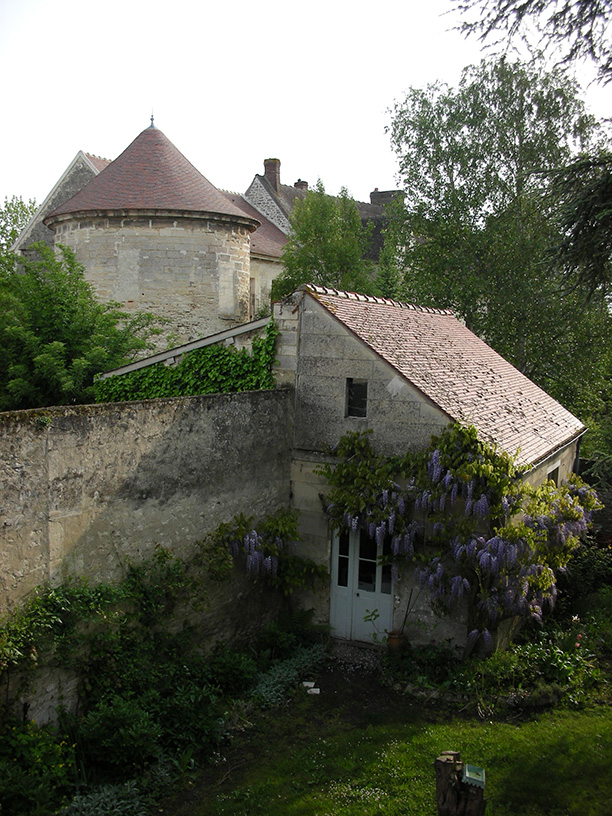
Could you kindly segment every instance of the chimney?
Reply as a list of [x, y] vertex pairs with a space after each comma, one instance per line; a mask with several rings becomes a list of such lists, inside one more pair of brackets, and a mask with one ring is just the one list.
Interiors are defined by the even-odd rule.
[[373, 205], [384, 205], [389, 203], [399, 197], [404, 198], [404, 192], [400, 190], [380, 191], [376, 187], [375, 190], [370, 193], [370, 203]]
[[303, 190], [308, 190], [308, 182], [300, 179], [298, 179], [294, 184], [294, 188], [300, 189]]
[[278, 194], [280, 193], [280, 159], [271, 158], [264, 160], [265, 177], [274, 191]]

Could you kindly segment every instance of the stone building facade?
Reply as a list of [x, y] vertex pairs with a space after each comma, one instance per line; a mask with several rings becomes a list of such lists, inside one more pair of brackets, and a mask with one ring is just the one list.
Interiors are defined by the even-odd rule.
[[[279, 159], [264, 160], [264, 173], [255, 177], [244, 195], [220, 190], [205, 178], [152, 123], [112, 162], [79, 152], [18, 239], [15, 248], [23, 252], [36, 240], [71, 247], [101, 301], [117, 301], [127, 311], [150, 311], [168, 321], [157, 345], [162, 349], [176, 343], [187, 343], [269, 313], [271, 283], [281, 271], [281, 256], [290, 228], [291, 213], [296, 202], [307, 194], [308, 184], [300, 179], [292, 186], [281, 183]], [[384, 213], [377, 190], [369, 203], [357, 203], [363, 220], [373, 220], [378, 237]]]

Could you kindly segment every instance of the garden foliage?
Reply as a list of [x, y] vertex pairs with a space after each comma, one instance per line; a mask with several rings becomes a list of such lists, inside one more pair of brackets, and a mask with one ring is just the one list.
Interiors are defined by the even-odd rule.
[[[190, 613], [205, 604], [205, 573], [227, 578], [233, 561], [229, 547], [231, 542], [245, 568], [249, 562], [251, 574], [285, 595], [321, 576], [325, 570], [290, 551], [297, 538], [297, 514], [282, 509], [257, 523], [242, 516], [221, 528], [210, 538], [218, 543], [211, 548], [206, 541], [193, 561], [183, 561], [159, 546], [150, 560], [127, 565], [124, 579], [116, 583], [91, 584], [79, 578], [56, 587], [42, 586], [0, 626], [0, 677], [13, 694], [20, 683], [25, 692], [28, 680], [39, 667], [69, 669], [80, 681], [79, 715], [60, 712], [59, 729], [18, 722], [6, 712], [0, 712], [0, 804], [14, 814], [51, 814], [78, 788], [81, 792], [65, 813], [102, 814], [111, 805], [118, 813], [139, 814], [147, 803], [130, 781], [172, 764], [175, 776], [195, 758], [212, 752], [224, 735], [224, 716], [230, 699], [244, 698], [258, 705], [274, 705], [305, 674], [319, 666], [325, 650], [309, 636], [315, 631], [303, 614], [285, 614], [283, 622], [270, 624], [261, 631], [261, 644], [249, 646], [219, 644], [210, 652], [203, 651], [196, 628], [189, 623]], [[104, 783], [98, 791], [91, 790], [92, 783]], [[289, 659], [286, 669], [278, 666]]]
[[136, 353], [148, 348], [157, 320], [152, 315], [143, 313], [130, 316], [119, 310], [117, 304], [99, 304], [92, 288], [85, 280], [83, 270], [70, 249], [61, 246], [58, 254], [44, 244], [36, 244], [27, 255], [17, 258], [9, 254], [0, 258], [0, 339], [3, 351], [0, 360], [0, 411], [93, 401], [93, 381], [96, 374], [130, 362]]
[[213, 345], [194, 350], [184, 355], [176, 365], [168, 366], [161, 362], [138, 370], [96, 381], [94, 385], [96, 402], [112, 402], [205, 394], [267, 389], [273, 388], [275, 384], [273, 369], [275, 358], [276, 339], [280, 331], [272, 320], [268, 325], [264, 338], [254, 338], [251, 353], [246, 349], [237, 350], [230, 346]]
[[542, 620], [545, 609], [554, 607], [558, 574], [566, 568], [572, 553], [586, 532], [593, 511], [600, 506], [594, 492], [576, 476], [557, 488], [551, 481], [536, 489], [523, 480], [512, 458], [478, 439], [476, 429], [456, 424], [434, 438], [424, 452], [388, 459], [375, 454], [367, 433], [348, 433], [337, 446], [338, 464], [325, 464], [320, 470], [330, 483], [328, 512], [336, 528], [364, 529], [380, 544], [388, 535], [395, 563], [416, 561], [418, 579], [440, 611], [449, 612], [464, 598], [468, 603], [472, 643], [482, 639], [486, 648], [493, 648], [494, 634], [502, 621], [515, 618]]
[[313, 586], [328, 575], [326, 568], [310, 559], [297, 555], [295, 548], [299, 539], [298, 526], [299, 513], [294, 510], [281, 509], [262, 520], [258, 525], [254, 525], [254, 519], [240, 514], [230, 522], [221, 524], [202, 544], [202, 553], [213, 576], [221, 579], [229, 577], [232, 563], [237, 562], [242, 563], [248, 574], [255, 578], [261, 578], [272, 588], [281, 592], [287, 598], [297, 589]]

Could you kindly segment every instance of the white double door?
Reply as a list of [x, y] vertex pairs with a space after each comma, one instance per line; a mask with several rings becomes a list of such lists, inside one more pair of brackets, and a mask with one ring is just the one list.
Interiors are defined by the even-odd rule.
[[380, 642], [386, 633], [392, 629], [393, 603], [391, 568], [389, 564], [381, 563], [381, 558], [388, 554], [388, 539], [378, 545], [364, 530], [353, 532], [334, 533], [332, 540], [332, 582], [330, 604], [330, 622], [333, 636], [346, 639], [369, 642]]

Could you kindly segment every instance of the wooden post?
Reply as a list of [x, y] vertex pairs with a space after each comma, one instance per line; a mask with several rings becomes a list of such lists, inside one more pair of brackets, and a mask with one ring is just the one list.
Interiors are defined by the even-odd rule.
[[438, 812], [438, 816], [484, 816], [487, 802], [484, 798], [484, 788], [464, 783], [462, 778], [464, 766], [459, 752], [445, 751], [434, 762], [436, 777], [436, 796]]

